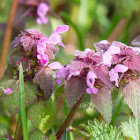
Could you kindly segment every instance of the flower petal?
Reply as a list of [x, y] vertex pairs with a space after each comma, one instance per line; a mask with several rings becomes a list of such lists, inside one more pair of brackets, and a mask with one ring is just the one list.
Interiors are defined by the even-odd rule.
[[114, 72], [119, 72], [123, 73], [127, 71], [128, 69], [129, 68], [124, 65], [119, 64], [117, 65], [116, 65], [114, 69], [116, 71]]
[[12, 87], [5, 89], [3, 87], [4, 94], [7, 94], [8, 95], [12, 93], [13, 91]]
[[54, 62], [48, 65], [48, 67], [50, 67], [52, 69], [61, 69], [63, 66], [58, 62]]
[[89, 71], [87, 75], [87, 86], [89, 87], [93, 87], [95, 82], [95, 78], [97, 78], [96, 74], [92, 71]]
[[60, 34], [68, 31], [69, 27], [68, 25], [61, 25], [59, 26], [58, 26], [54, 32], [57, 32], [55, 33]]

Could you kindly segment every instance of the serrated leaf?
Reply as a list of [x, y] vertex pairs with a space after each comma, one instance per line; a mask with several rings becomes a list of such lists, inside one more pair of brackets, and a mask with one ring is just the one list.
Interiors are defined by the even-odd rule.
[[86, 89], [87, 86], [86, 81], [84, 78], [78, 77], [71, 77], [71, 79], [67, 81], [66, 80], [65, 87], [65, 95], [68, 108], [69, 108], [73, 107], [75, 103], [79, 100], [84, 93], [85, 93]]
[[57, 136], [51, 135], [50, 136], [48, 139], [49, 140], [57, 140], [56, 137]]
[[42, 88], [40, 89], [44, 91], [44, 96], [45, 94], [46, 99], [49, 99], [52, 94], [54, 87], [54, 81], [52, 73], [52, 70], [49, 68], [47, 68], [43, 67], [42, 69], [35, 74], [34, 83], [38, 85], [40, 86], [38, 87]]
[[139, 79], [133, 80], [130, 81], [128, 85], [124, 88], [123, 92], [124, 98], [126, 101], [128, 105], [132, 111], [134, 115], [138, 118], [140, 118], [140, 77]]
[[125, 136], [128, 137], [132, 138], [134, 140], [140, 140], [140, 119], [134, 118], [136, 119], [132, 118], [129, 118], [129, 122], [123, 122], [121, 125], [122, 131]]
[[10, 53], [9, 59], [9, 63], [12, 67], [17, 68], [18, 66], [17, 65], [17, 61], [18, 63], [20, 59], [21, 60], [23, 58], [22, 51], [18, 49], [15, 50]]
[[79, 106], [79, 108], [84, 108], [85, 109], [89, 108], [93, 108], [94, 106], [91, 100], [91, 99], [90, 95], [86, 93], [83, 98]]
[[35, 130], [37, 131], [34, 131], [31, 135], [29, 140], [45, 140], [43, 134], [40, 130]]
[[55, 92], [55, 96], [57, 100], [62, 94], [63, 94], [65, 90], [64, 89], [64, 84], [56, 88]]
[[[16, 114], [19, 110], [19, 97], [18, 93], [19, 85], [18, 80], [13, 79], [9, 79], [9, 77], [3, 77], [1, 81], [0, 82], [0, 96], [2, 96], [1, 98], [3, 103], [8, 110], [11, 114]], [[26, 107], [30, 104], [34, 103], [35, 100], [37, 100], [36, 94], [39, 92], [37, 91], [35, 86], [32, 82], [28, 81], [27, 82], [26, 81], [24, 85], [25, 97], [25, 103]], [[2, 89], [2, 87], [7, 88], [12, 87], [13, 89], [13, 93], [9, 95], [5, 95]]]
[[109, 89], [110, 88], [104, 87], [103, 87], [100, 89], [99, 90], [97, 94], [91, 94], [91, 99], [93, 103], [93, 104], [96, 108], [103, 116], [106, 122], [109, 123], [110, 123], [112, 115], [112, 106], [111, 93]]
[[10, 76], [8, 77], [12, 78], [14, 74], [14, 71], [15, 69], [9, 65], [8, 65], [4, 72], [4, 76]]
[[88, 121], [88, 125], [82, 125], [90, 134], [91, 140], [123, 140], [125, 139], [124, 136], [122, 136], [120, 131], [116, 128], [114, 128], [111, 126], [110, 126], [104, 122], [104, 121], [100, 123], [95, 119], [94, 122]]
[[32, 122], [32, 123], [34, 126], [35, 127], [39, 129], [43, 132], [43, 134], [47, 132], [51, 127], [53, 124], [56, 114], [56, 108], [57, 110], [56, 101], [54, 99], [53, 95], [49, 100], [45, 101], [39, 101], [39, 103], [36, 103], [32, 105], [29, 109], [28, 114], [29, 118]]

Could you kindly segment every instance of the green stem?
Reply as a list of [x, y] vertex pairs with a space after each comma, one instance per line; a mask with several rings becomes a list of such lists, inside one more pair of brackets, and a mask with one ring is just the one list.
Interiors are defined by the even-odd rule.
[[124, 97], [125, 96], [122, 96], [118, 105], [116, 109], [115, 110], [114, 114], [113, 114], [111, 123], [109, 123], [113, 125], [115, 120], [116, 120], [117, 117], [120, 111]]
[[19, 116], [16, 128], [15, 136], [14, 140], [21, 140], [22, 136], [22, 123], [20, 115]]

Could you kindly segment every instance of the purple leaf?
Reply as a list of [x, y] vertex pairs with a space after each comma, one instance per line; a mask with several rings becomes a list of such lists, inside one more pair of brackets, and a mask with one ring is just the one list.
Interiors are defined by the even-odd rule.
[[140, 71], [140, 56], [136, 56], [129, 59], [125, 59], [127, 60], [124, 62], [124, 65], [128, 67], [128, 69]]
[[54, 62], [48, 65], [48, 67], [50, 67], [52, 69], [61, 69], [63, 66], [58, 62]]
[[102, 65], [98, 67], [93, 71], [96, 73], [98, 79], [99, 79], [106, 85], [111, 89], [112, 89], [112, 86], [109, 75], [109, 71], [108, 70], [105, 66]]
[[85, 92], [87, 87], [86, 80], [85, 78], [79, 77], [71, 77], [71, 79], [67, 81], [66, 80], [65, 89], [65, 95], [68, 108], [70, 108], [74, 106], [74, 105], [81, 97]]
[[52, 73], [52, 70], [49, 68], [43, 67], [45, 68], [43, 68], [38, 72], [35, 74], [34, 83], [38, 85], [39, 85], [40, 89], [44, 91], [44, 96], [45, 94], [46, 99], [49, 99], [52, 94], [54, 87], [54, 81]]
[[132, 111], [134, 115], [138, 118], [140, 118], [140, 78], [138, 79], [137, 79], [130, 81], [128, 85], [124, 88], [123, 92], [124, 98], [126, 101], [128, 105]]
[[105, 87], [101, 87], [103, 88], [99, 89], [97, 94], [91, 94], [91, 99], [93, 103], [93, 104], [96, 108], [103, 116], [107, 123], [110, 123], [112, 116], [112, 106], [111, 93], [109, 89], [110, 88]]
[[111, 43], [106, 40], [102, 40], [102, 41], [97, 42], [99, 43], [94, 43], [94, 45], [97, 51], [103, 51], [103, 52], [108, 50], [109, 46], [110, 48]]
[[15, 38], [11, 44], [10, 47], [10, 49], [17, 47], [19, 44], [20, 46], [21, 41], [20, 43], [20, 40], [22, 36], [22, 34], [20, 34], [16, 37]]

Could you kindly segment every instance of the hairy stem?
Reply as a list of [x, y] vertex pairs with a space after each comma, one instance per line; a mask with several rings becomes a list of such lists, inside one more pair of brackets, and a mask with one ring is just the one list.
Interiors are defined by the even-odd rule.
[[125, 18], [121, 19], [111, 34], [108, 38], [108, 41], [111, 42], [117, 39], [119, 35], [120, 35], [127, 24], [129, 20], [128, 18]]
[[9, 14], [7, 23], [4, 35], [4, 37], [2, 45], [2, 49], [0, 59], [0, 78], [2, 77], [4, 72], [5, 66], [7, 60], [8, 50], [9, 44], [11, 37], [12, 31], [12, 27], [16, 11], [18, 2], [18, 0], [13, 0], [12, 3], [11, 8]]
[[57, 139], [59, 140], [61, 137], [66, 128], [69, 124], [71, 121], [73, 117], [81, 102], [83, 98], [84, 94], [82, 96], [72, 108], [68, 116], [61, 127], [58, 131], [56, 135]]
[[17, 123], [15, 135], [14, 140], [21, 140], [22, 136], [22, 123], [20, 115], [19, 114], [18, 122]]

